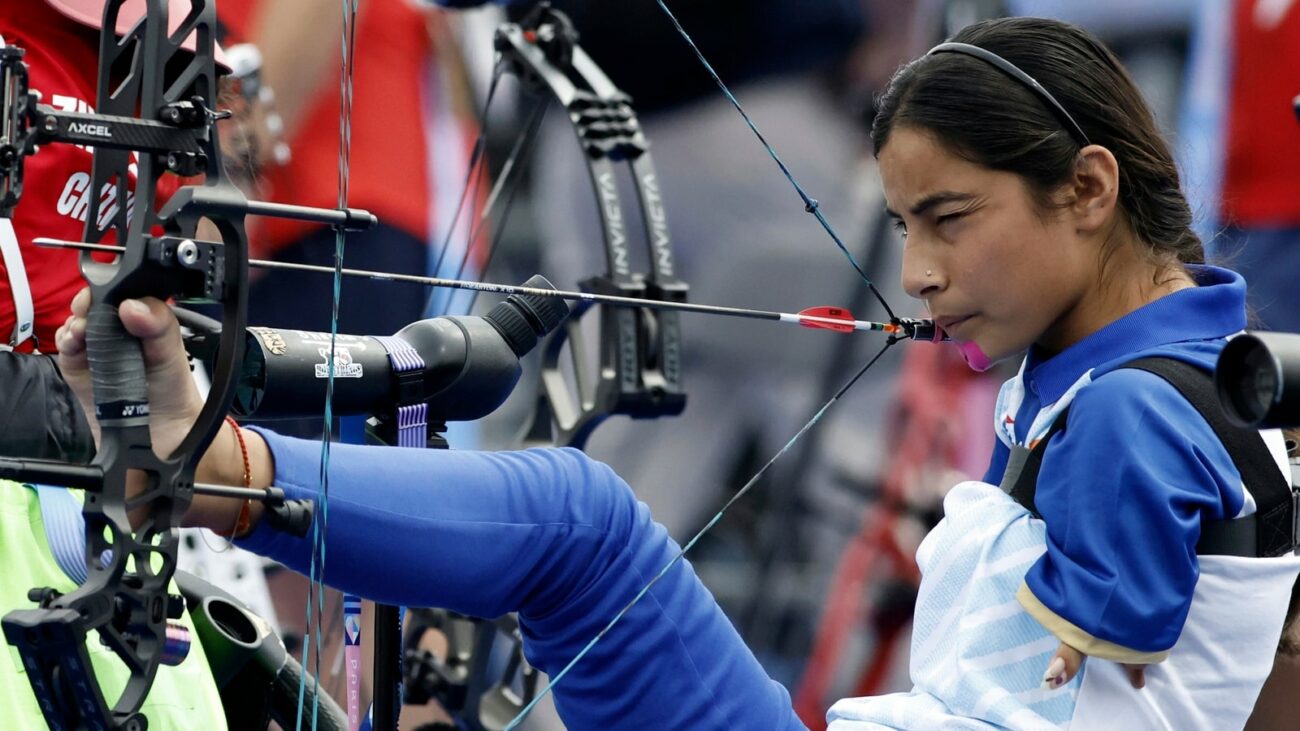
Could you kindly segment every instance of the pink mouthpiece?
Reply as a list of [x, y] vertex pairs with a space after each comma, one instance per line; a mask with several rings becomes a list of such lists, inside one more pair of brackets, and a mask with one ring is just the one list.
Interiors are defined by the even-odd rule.
[[957, 344], [958, 348], [969, 367], [975, 371], [980, 372], [984, 372], [990, 369], [994, 364], [992, 360], [985, 354], [975, 342], [971, 341]]

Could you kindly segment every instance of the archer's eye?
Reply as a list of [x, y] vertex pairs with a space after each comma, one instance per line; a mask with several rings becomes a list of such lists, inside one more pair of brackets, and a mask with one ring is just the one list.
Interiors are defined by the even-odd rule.
[[946, 223], [954, 222], [965, 216], [967, 212], [963, 211], [941, 215], [936, 218], [936, 225], [940, 226]]

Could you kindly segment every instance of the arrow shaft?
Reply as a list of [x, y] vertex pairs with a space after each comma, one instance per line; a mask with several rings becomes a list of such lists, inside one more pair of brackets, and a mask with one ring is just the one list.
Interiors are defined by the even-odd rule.
[[[348, 276], [508, 295], [517, 294], [559, 298], [569, 300], [617, 306], [706, 314], [800, 324], [834, 325], [842, 328], [851, 325], [855, 331], [878, 331], [893, 332], [893, 326], [886, 323], [847, 319], [838, 319], [746, 308], [649, 299], [585, 292], [546, 289], [524, 286], [472, 281], [348, 268], [342, 268], [341, 274]], [[75, 242], [39, 237], [34, 243], [46, 247], [119, 253], [124, 249], [116, 245]], [[260, 268], [334, 274], [335, 268], [298, 263], [251, 259], [248, 265]]]

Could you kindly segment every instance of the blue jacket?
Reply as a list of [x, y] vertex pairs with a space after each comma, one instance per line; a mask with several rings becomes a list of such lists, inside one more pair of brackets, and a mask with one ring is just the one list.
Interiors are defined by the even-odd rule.
[[1136, 657], [1170, 650], [1180, 635], [1199, 575], [1195, 548], [1203, 519], [1237, 518], [1247, 501], [1238, 470], [1209, 425], [1172, 385], [1152, 373], [1120, 367], [1145, 356], [1170, 356], [1212, 371], [1227, 336], [1245, 329], [1245, 283], [1237, 273], [1212, 267], [1193, 267], [1199, 286], [1178, 291], [1127, 315], [1049, 359], [1031, 348], [1018, 379], [1003, 387], [1003, 403], [1011, 391], [1017, 396], [996, 415], [1000, 434], [985, 481], [998, 485], [1008, 458], [1008, 439], [1020, 443], [1039, 434], [1054, 405], [1075, 393], [1066, 429], [1048, 445], [1039, 476], [1036, 504], [1048, 529], [1047, 554], [1028, 572], [1025, 585], [1046, 609], [1095, 638], [1128, 650]]

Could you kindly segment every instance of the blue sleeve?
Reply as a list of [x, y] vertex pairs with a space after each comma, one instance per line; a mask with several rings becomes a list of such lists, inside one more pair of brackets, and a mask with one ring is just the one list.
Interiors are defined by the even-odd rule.
[[1038, 481], [1036, 504], [1047, 526], [1047, 552], [1027, 573], [1028, 609], [1035, 599], [1047, 613], [1047, 627], [1073, 645], [1049, 621], [1058, 618], [1100, 644], [1097, 654], [1121, 661], [1155, 662], [1176, 643], [1185, 622], [1199, 573], [1196, 548], [1202, 517], [1216, 519], [1235, 516], [1243, 506], [1244, 494], [1239, 475], [1213, 430], [1176, 389], [1155, 374], [1123, 368], [1106, 374], [1080, 392], [1071, 406], [1066, 429], [1055, 437], [1045, 453]]
[[[441, 451], [333, 444], [331, 450], [325, 581], [332, 586], [382, 602], [412, 606], [437, 606], [484, 618], [518, 611], [529, 662], [554, 676], [680, 549], [611, 469], [572, 449], [537, 449], [515, 452]], [[570, 729], [802, 729], [785, 689], [766, 674], [686, 561], [679, 561], [555, 688], [555, 703]], [[287, 438], [259, 429], [275, 457], [276, 483], [293, 497], [312, 497], [318, 481], [320, 443]], [[305, 574], [311, 557], [311, 538], [297, 538], [262, 526], [241, 544]]]
[[988, 467], [982, 481], [989, 484], [996, 485], [1000, 484], [1005, 473], [1010, 451], [1008, 447], [999, 439], [995, 438], [993, 450]]

